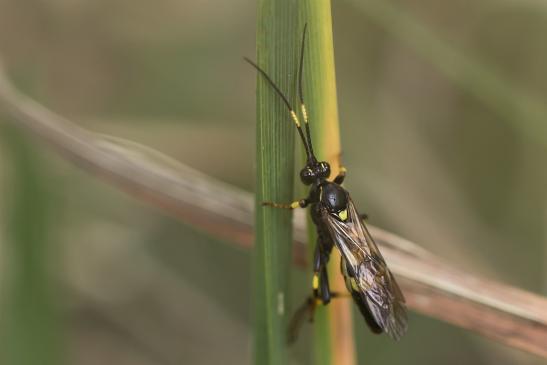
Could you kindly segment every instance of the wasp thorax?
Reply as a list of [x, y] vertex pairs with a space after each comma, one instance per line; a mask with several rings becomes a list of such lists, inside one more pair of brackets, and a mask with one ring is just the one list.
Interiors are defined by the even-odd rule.
[[337, 213], [343, 211], [347, 209], [348, 201], [347, 195], [344, 189], [340, 186], [334, 183], [328, 183], [323, 185], [321, 191], [321, 200], [327, 208], [330, 213]]

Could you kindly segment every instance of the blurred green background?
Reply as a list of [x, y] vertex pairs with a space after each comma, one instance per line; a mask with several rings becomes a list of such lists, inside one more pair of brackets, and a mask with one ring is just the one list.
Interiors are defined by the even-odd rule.
[[[547, 169], [547, 67], [547, 3], [539, 0], [412, 1], [347, 0], [333, 3], [335, 49], [344, 161], [350, 171], [346, 184], [360, 207], [369, 214], [371, 223], [419, 243], [457, 266], [541, 294], [547, 294]], [[0, 323], [2, 364], [250, 364], [250, 253], [191, 228], [130, 197], [62, 159], [45, 144], [1, 122], [0, 127], [0, 254], [1, 306]], [[33, 0], [1, 0], [0, 5], [0, 54], [11, 77], [26, 94], [88, 129], [141, 142], [220, 179], [252, 191], [254, 172], [254, 71], [242, 62], [242, 55], [254, 56], [255, 3], [248, 0], [223, 1]], [[420, 315], [411, 314], [409, 333], [399, 345], [368, 333], [360, 317], [355, 322], [359, 364], [538, 364], [546, 362]], [[309, 364], [309, 328], [292, 352], [293, 364]], [[306, 280], [305, 271], [296, 272], [295, 281]]]

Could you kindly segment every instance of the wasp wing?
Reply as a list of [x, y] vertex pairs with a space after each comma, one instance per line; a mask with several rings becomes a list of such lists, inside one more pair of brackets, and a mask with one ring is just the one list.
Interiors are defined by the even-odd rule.
[[333, 241], [341, 253], [342, 259], [341, 266], [347, 287], [368, 324], [374, 332], [386, 332], [391, 338], [398, 340], [407, 330], [407, 321], [405, 300], [401, 291], [378, 248], [356, 210], [352, 200], [348, 196], [347, 217], [343, 222], [337, 214], [329, 213], [326, 209], [322, 209], [322, 217], [328, 228]]

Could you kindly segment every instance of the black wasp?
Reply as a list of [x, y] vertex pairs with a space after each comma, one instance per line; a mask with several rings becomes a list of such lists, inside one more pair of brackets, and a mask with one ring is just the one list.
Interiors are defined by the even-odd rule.
[[321, 303], [328, 304], [331, 299], [341, 295], [330, 291], [327, 273], [327, 264], [334, 245], [341, 252], [341, 271], [344, 277], [346, 286], [371, 330], [375, 333], [386, 333], [395, 340], [399, 340], [407, 328], [407, 317], [404, 297], [376, 244], [371, 236], [348, 193], [342, 186], [346, 173], [345, 167], [340, 168], [340, 173], [331, 181], [327, 180], [331, 173], [329, 164], [324, 161], [318, 161], [313, 150], [307, 113], [303, 98], [302, 75], [306, 33], [306, 25], [303, 32], [300, 56], [298, 80], [298, 89], [301, 106], [301, 114], [305, 127], [305, 134], [298, 117], [287, 98], [266, 72], [253, 62], [245, 58], [266, 80], [279, 96], [287, 107], [291, 118], [294, 121], [307, 154], [307, 163], [300, 172], [300, 180], [310, 188], [309, 195], [305, 198], [289, 204], [282, 204], [271, 202], [263, 202], [265, 206], [290, 209], [310, 207], [312, 219], [316, 227], [318, 237], [314, 255], [312, 288], [313, 292], [306, 302], [297, 312], [291, 324], [290, 338], [294, 338], [298, 327], [305, 313], [310, 313], [312, 318], [316, 306]]

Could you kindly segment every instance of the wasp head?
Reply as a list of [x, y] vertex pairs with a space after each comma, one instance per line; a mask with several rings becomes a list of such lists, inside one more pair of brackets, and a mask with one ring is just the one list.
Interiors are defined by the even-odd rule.
[[300, 171], [300, 177], [302, 182], [306, 185], [311, 185], [312, 183], [320, 181], [326, 179], [330, 176], [330, 166], [327, 162], [323, 161], [319, 162], [315, 161], [307, 163], [305, 167]]

